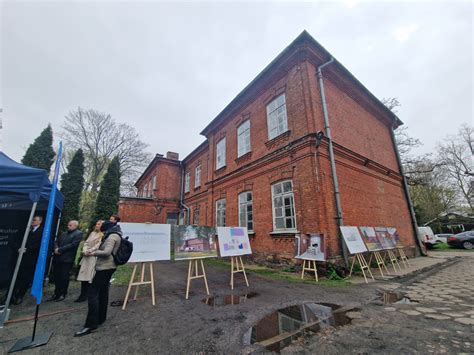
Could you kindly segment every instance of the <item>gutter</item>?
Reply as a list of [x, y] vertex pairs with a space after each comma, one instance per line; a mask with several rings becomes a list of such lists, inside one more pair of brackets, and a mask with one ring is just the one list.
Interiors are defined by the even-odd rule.
[[418, 231], [418, 226], [414, 209], [409, 193], [408, 186], [406, 178], [402, 164], [395, 137], [393, 125], [392, 127], [391, 125], [390, 130], [392, 142], [396, 155], [397, 161], [402, 177], [404, 194], [409, 208], [413, 231], [414, 231], [416, 245], [417, 245], [421, 255], [428, 256], [428, 255], [422, 244], [422, 240]]
[[[335, 161], [331, 131], [326, 100], [325, 95], [322, 71], [323, 68], [334, 62], [334, 58], [332, 56], [330, 60], [324, 63], [317, 68], [317, 75], [319, 83], [324, 118], [325, 134], [328, 140], [328, 146], [331, 169], [332, 181], [333, 181], [334, 195], [337, 215], [336, 218], [338, 227], [344, 226], [343, 216], [340, 198], [340, 193]], [[346, 267], [349, 267], [349, 257], [347, 248], [344, 242], [339, 227], [338, 229], [339, 239]]]
[[[182, 169], [181, 180], [180, 200], [180, 208], [183, 207], [185, 208], [187, 212], [186, 216], [188, 216], [183, 220], [187, 221], [185, 220], [187, 219], [189, 223], [190, 217], [190, 208], [183, 202], [184, 192], [184, 181], [185, 169], [182, 161], [180, 161], [180, 165]], [[179, 217], [178, 220], [179, 222]]]

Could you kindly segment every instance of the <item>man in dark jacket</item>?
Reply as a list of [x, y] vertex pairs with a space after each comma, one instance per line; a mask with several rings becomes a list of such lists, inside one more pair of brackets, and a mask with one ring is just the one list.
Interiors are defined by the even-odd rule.
[[32, 221], [32, 222], [25, 246], [25, 251], [23, 255], [13, 293], [12, 303], [15, 305], [21, 304], [26, 293], [31, 284], [33, 279], [40, 247], [42, 238], [43, 229], [42, 224], [43, 218], [40, 216], [35, 216]]
[[53, 267], [55, 290], [54, 294], [48, 301], [63, 301], [67, 294], [69, 284], [70, 272], [74, 263], [78, 247], [82, 239], [83, 234], [78, 228], [78, 222], [73, 220], [68, 222], [67, 231], [57, 237], [54, 244]]

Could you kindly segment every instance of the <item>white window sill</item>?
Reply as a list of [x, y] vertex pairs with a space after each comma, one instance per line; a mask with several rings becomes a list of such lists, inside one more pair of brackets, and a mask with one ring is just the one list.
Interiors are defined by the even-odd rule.
[[295, 230], [278, 230], [270, 232], [270, 235], [283, 235], [296, 234], [300, 233], [299, 231]]

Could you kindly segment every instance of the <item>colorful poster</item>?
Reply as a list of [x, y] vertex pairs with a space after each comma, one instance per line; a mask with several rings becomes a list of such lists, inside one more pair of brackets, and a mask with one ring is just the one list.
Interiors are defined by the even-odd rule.
[[340, 229], [345, 243], [348, 249], [350, 254], [362, 253], [368, 251], [364, 243], [357, 227], [351, 226], [341, 226]]
[[251, 248], [248, 235], [247, 228], [243, 227], [217, 227], [217, 231], [219, 247], [220, 255], [221, 257], [236, 256], [252, 254]]
[[375, 232], [378, 239], [383, 249], [392, 249], [396, 247], [396, 244], [394, 240], [390, 237], [386, 227], [374, 227]]
[[133, 251], [129, 262], [148, 262], [171, 259], [171, 226], [168, 224], [133, 223], [132, 223], [120, 223], [124, 238], [128, 237], [133, 244]]
[[300, 235], [299, 244], [299, 255], [294, 256], [300, 259], [320, 261], [324, 261], [326, 260], [324, 244], [324, 235], [319, 233], [312, 233], [308, 234], [304, 234]]
[[184, 260], [217, 257], [217, 251], [215, 234], [217, 230], [213, 227], [190, 225], [180, 225], [171, 227], [174, 247], [174, 260]]
[[375, 251], [379, 251], [383, 249], [373, 227], [359, 226], [361, 227], [358, 227], [363, 240], [368, 250], [372, 252]]
[[387, 227], [387, 232], [390, 238], [393, 240], [396, 247], [403, 247], [400, 237], [396, 229], [396, 228], [391, 227]]

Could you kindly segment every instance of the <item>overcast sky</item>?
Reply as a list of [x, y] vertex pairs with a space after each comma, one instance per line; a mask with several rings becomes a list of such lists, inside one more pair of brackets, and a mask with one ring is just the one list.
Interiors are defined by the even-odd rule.
[[55, 133], [59, 132], [65, 115], [79, 106], [109, 113], [117, 120], [134, 126], [153, 153], [178, 152], [182, 158], [205, 139], [198, 133], [271, 61], [305, 29], [344, 65], [378, 98], [397, 97], [402, 105], [397, 114], [409, 128], [410, 134], [424, 142], [423, 152], [430, 152], [446, 134], [454, 134], [463, 122], [473, 122], [473, 1], [421, 2], [362, 2], [354, 1], [303, 3], [293, 2], [180, 2], [176, 3], [125, 1], [28, 2], [2, 1], [1, 14], [1, 101], [3, 124], [0, 149], [16, 160], [20, 160], [26, 148], [47, 124], [51, 123]]

